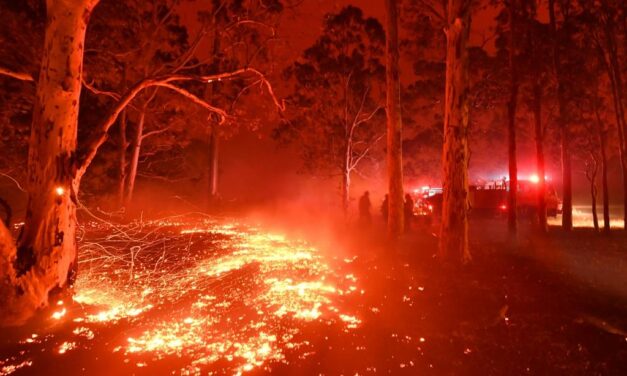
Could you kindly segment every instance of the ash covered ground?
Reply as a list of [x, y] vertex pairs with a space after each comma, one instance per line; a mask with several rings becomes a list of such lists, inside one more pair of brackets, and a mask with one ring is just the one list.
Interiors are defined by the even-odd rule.
[[432, 374], [436, 375], [533, 374], [627, 374], [627, 318], [624, 238], [619, 233], [602, 238], [583, 229], [570, 238], [555, 232], [548, 238], [521, 237], [516, 241], [507, 240], [497, 231], [485, 234], [486, 226], [499, 227], [493, 221], [474, 225], [473, 264], [460, 270], [441, 267], [433, 258], [438, 241], [428, 228], [416, 229], [393, 249], [386, 243], [381, 224], [366, 228], [343, 228], [335, 241], [317, 242], [227, 218], [188, 215], [121, 226], [99, 222], [85, 223], [80, 242], [80, 273], [72, 297], [63, 297], [27, 327], [4, 332], [0, 346], [0, 375], [55, 374], [351, 374]]

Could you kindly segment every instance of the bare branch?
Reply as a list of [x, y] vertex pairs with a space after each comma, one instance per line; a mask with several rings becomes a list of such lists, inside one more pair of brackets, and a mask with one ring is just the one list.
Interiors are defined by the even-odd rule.
[[120, 100], [120, 95], [114, 92], [102, 90], [96, 88], [91, 84], [86, 81], [83, 76], [82, 82], [83, 86], [91, 92], [96, 95], [102, 95], [110, 97], [116, 100]]
[[18, 80], [34, 82], [34, 80], [33, 76], [27, 73], [20, 72], [16, 72], [3, 67], [0, 67], [0, 75], [11, 77]]
[[151, 131], [143, 134], [141, 137], [141, 139], [142, 141], [147, 138], [155, 135], [163, 133], [169, 130], [170, 128], [171, 127], [167, 127], [160, 129]]
[[356, 122], [356, 126], [358, 126], [369, 121], [382, 109], [383, 109], [383, 106], [379, 106], [368, 115], [361, 119]]
[[252, 87], [258, 84], [262, 84], [260, 80], [257, 80], [252, 83], [246, 86], [242, 89], [239, 92], [236, 96], [231, 105], [230, 108], [232, 110], [234, 109], [241, 96]]
[[192, 93], [184, 89], [174, 85], [167, 83], [157, 83], [154, 85], [158, 86], [168, 88], [180, 94], [189, 99], [193, 102], [200, 105], [206, 109], [213, 112], [217, 113], [221, 117], [220, 124], [222, 124], [227, 117], [227, 113], [222, 109], [213, 106], [209, 104]]
[[363, 109], [369, 92], [370, 87], [368, 86], [364, 91], [360, 105], [359, 110], [357, 111], [353, 120], [352, 127], [353, 129], [357, 124], [357, 120], [362, 113], [363, 113]]
[[369, 154], [371, 149], [383, 138], [385, 134], [381, 134], [371, 142], [371, 144], [364, 149], [359, 155], [359, 156], [353, 159], [352, 160], [351, 166], [351, 170], [354, 170], [361, 160]]
[[168, 88], [175, 91], [209, 110], [222, 114], [226, 117], [226, 112], [210, 105], [186, 90], [170, 83], [179, 81], [183, 82], [188, 81], [193, 81], [210, 83], [216, 81], [235, 79], [249, 73], [256, 75], [266, 87], [273, 100], [274, 103], [281, 112], [285, 110], [284, 104], [277, 99], [274, 93], [272, 86], [262, 73], [253, 68], [242, 68], [235, 71], [203, 76], [179, 74], [174, 74], [148, 78], [141, 80], [131, 87], [127, 93], [123, 95], [105, 119], [99, 129], [95, 131], [80, 151], [79, 155], [77, 173], [77, 178], [82, 177], [90, 163], [93, 161], [100, 146], [106, 141], [108, 132], [110, 128], [115, 122], [119, 115], [140, 92], [150, 87], [159, 86]]
[[16, 179], [9, 175], [5, 173], [0, 172], [0, 176], [3, 176], [7, 178], [13, 182], [19, 190], [23, 192], [27, 192], [26, 189], [24, 189]]
[[197, 49], [203, 39], [207, 35], [208, 31], [205, 25], [203, 26], [193, 41], [190, 46], [171, 66], [173, 66], [173, 72], [177, 72], [183, 69], [190, 69], [186, 65], [194, 56]]

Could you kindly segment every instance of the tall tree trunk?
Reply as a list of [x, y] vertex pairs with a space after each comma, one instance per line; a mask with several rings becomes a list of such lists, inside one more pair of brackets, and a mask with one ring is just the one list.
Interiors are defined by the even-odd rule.
[[610, 216], [609, 211], [609, 190], [608, 181], [607, 158], [607, 135], [605, 131], [601, 136], [601, 159], [602, 181], [603, 207], [603, 211], [604, 231], [609, 232], [611, 228]]
[[609, 233], [611, 228], [609, 209], [609, 190], [608, 181], [607, 158], [607, 130], [602, 121], [600, 116], [599, 105], [600, 98], [597, 96], [595, 100], [596, 129], [599, 140], [601, 162], [602, 195], [603, 193], [603, 212], [604, 232]]
[[218, 178], [219, 156], [219, 126], [214, 122], [211, 127], [208, 143], [208, 167], [207, 176], [208, 190], [207, 192], [210, 200], [214, 202], [218, 195]]
[[533, 88], [534, 97], [533, 101], [534, 111], [535, 135], [536, 153], [536, 167], [539, 180], [538, 182], [537, 203], [537, 213], [540, 233], [546, 233], [548, 229], [547, 222], [546, 193], [546, 177], [544, 147], [544, 132], [542, 122], [542, 87], [540, 82], [536, 81]]
[[510, 76], [510, 98], [508, 104], [508, 140], [509, 174], [510, 185], [508, 195], [508, 229], [510, 233], [515, 233], [517, 226], [517, 202], [518, 180], [516, 146], [516, 115], [519, 85], [518, 82], [515, 52], [515, 32], [516, 4], [515, 0], [510, 0], [509, 5], [510, 29], [509, 62]]
[[[210, 209], [217, 199], [218, 193], [219, 163], [219, 136], [220, 138], [218, 120], [212, 117], [209, 119], [210, 125], [209, 124], [210, 129], [207, 142], [207, 162], [205, 174], [205, 185], [204, 204], [206, 209]], [[216, 94], [217, 83], [208, 84], [205, 94], [205, 98], [209, 103]], [[212, 86], [216, 86], [213, 90]]]
[[619, 137], [619, 152], [620, 156], [623, 181], [623, 222], [625, 231], [627, 231], [627, 122], [625, 118], [625, 99], [623, 89], [622, 69], [618, 55], [618, 48], [615, 29], [611, 14], [608, 14], [604, 29], [604, 33], [607, 46], [607, 51], [608, 57], [606, 62], [604, 53], [601, 50], [602, 58], [604, 59], [610, 80], [612, 90]]
[[621, 96], [618, 86], [614, 69], [611, 65], [607, 65], [608, 72], [612, 89], [612, 94], [617, 126], [617, 128], [619, 139], [619, 156], [621, 167], [623, 186], [623, 222], [624, 226], [627, 226], [627, 152], [625, 142], [626, 133], [625, 124], [626, 124]]
[[76, 175], [77, 167], [76, 149], [79, 105], [82, 80], [82, 69], [84, 42], [88, 19], [98, 0], [48, 0], [45, 39], [36, 97], [29, 147], [28, 168], [28, 204], [25, 222], [20, 235], [17, 248], [7, 243], [11, 237], [4, 227], [0, 227], [0, 273], [3, 277], [0, 283], [0, 296], [4, 297], [0, 309], [0, 320], [3, 325], [21, 324], [32, 316], [36, 310], [47, 305], [50, 298], [54, 293], [71, 285], [77, 269], [76, 220], [76, 196], [80, 182]]
[[[218, 120], [211, 116], [209, 120], [210, 122], [210, 132], [208, 140], [206, 179], [205, 206], [208, 210], [216, 200], [218, 193], [218, 168], [219, 164], [218, 153], [219, 137]], [[221, 43], [218, 24], [221, 19], [216, 13], [214, 20], [214, 30], [212, 46], [213, 62], [213, 69], [217, 72], [220, 68], [220, 63], [219, 56], [221, 48]], [[220, 84], [217, 80], [205, 86], [205, 100], [209, 103], [214, 103], [220, 92]]]
[[342, 174], [341, 192], [342, 198], [342, 207], [344, 215], [347, 218], [350, 200], [350, 186], [351, 182], [350, 171], [347, 167]]
[[402, 126], [400, 94], [399, 54], [398, 41], [398, 0], [386, 0], [387, 14], [387, 33], [386, 46], [387, 62], [386, 66], [387, 128], [387, 161], [389, 198], [388, 223], [388, 235], [393, 239], [398, 238], [403, 232], [404, 220], [402, 154]]
[[598, 171], [598, 164], [597, 157], [592, 151], [590, 157], [591, 158], [586, 169], [586, 178], [588, 179], [590, 186], [590, 190], [593, 221], [593, 225], [596, 232], [600, 231], [599, 230], [599, 226], [597, 208], [597, 201], [598, 191], [597, 187], [596, 182]]
[[555, 13], [555, 0], [549, 0], [549, 14], [553, 43], [553, 64], [555, 73], [557, 80], [558, 112], [558, 123], [560, 132], [561, 154], [562, 173], [563, 195], [563, 203], [562, 226], [564, 230], [568, 231], [572, 230], [572, 173], [569, 131], [566, 122], [566, 100], [564, 91], [564, 87], [561, 69], [559, 45]]
[[599, 230], [599, 224], [597, 210], [597, 194], [596, 179], [596, 175], [593, 180], [590, 181], [591, 199], [592, 206], [593, 224], [595, 231], [598, 232]]
[[147, 101], [140, 109], [135, 133], [132, 145], [131, 159], [130, 161], [128, 177], [128, 183], [125, 201], [125, 204], [128, 208], [132, 203], [136, 181], [139, 159], [140, 156], [144, 133], [145, 120], [148, 103]]
[[471, 259], [468, 244], [468, 166], [469, 84], [469, 66], [467, 46], [471, 20], [470, 13], [471, 0], [449, 0], [448, 4], [447, 51], [444, 124], [443, 171], [443, 207], [438, 258], [455, 262], [467, 262]]
[[121, 115], [119, 123], [119, 141], [118, 149], [119, 157], [118, 164], [119, 162], [118, 170], [118, 191], [119, 205], [122, 206], [125, 204], [126, 180], [126, 167], [127, 163], [126, 161], [127, 139], [126, 135], [127, 127], [127, 123], [126, 110]]
[[352, 152], [352, 136], [351, 127], [352, 125], [349, 120], [349, 96], [351, 75], [350, 73], [346, 80], [344, 87], [344, 137], [345, 135], [344, 156], [341, 167], [342, 175], [341, 193], [342, 195], [342, 208], [345, 219], [348, 219], [348, 215], [350, 199], [350, 179], [353, 150]]

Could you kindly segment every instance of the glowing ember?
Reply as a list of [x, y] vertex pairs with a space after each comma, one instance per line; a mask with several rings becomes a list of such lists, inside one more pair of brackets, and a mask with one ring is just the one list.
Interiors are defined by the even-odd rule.
[[64, 342], [59, 346], [58, 351], [59, 354], [64, 354], [68, 351], [72, 350], [76, 348], [76, 343], [74, 342]]
[[52, 318], [56, 320], [58, 320], [62, 318], [67, 312], [66, 308], [64, 308], [59, 311], [57, 311], [52, 314]]
[[347, 327], [352, 328], [356, 328], [361, 322], [362, 321], [356, 318], [356, 317], [343, 314], [340, 314], [340, 316], [341, 320], [347, 323]]
[[140, 367], [150, 367], [150, 362], [172, 357], [185, 359], [181, 373], [201, 373], [218, 361], [228, 360], [230, 373], [239, 374], [275, 362], [285, 362], [285, 349], [302, 352], [300, 358], [308, 356], [308, 342], [297, 338], [304, 326], [315, 320], [350, 330], [360, 325], [360, 319], [342, 310], [342, 298], [358, 290], [355, 275], [337, 275], [317, 249], [304, 242], [291, 240], [280, 234], [270, 234], [240, 224], [201, 220], [170, 219], [115, 228], [88, 222], [85, 230], [104, 235], [100, 240], [89, 237], [82, 243], [79, 261], [81, 272], [75, 286], [75, 294], [70, 304], [59, 301], [50, 316], [61, 325], [80, 325], [69, 329], [63, 337], [57, 333], [38, 342], [36, 335], [23, 341], [24, 344], [46, 343], [56, 337], [54, 351], [58, 354], [89, 349], [89, 344], [104, 332], [118, 331], [117, 326], [125, 328], [126, 338], [117, 337], [108, 343], [111, 352], [123, 353], [127, 363]]
[[94, 334], [89, 328], [83, 327], [78, 327], [73, 330], [73, 334], [77, 335], [78, 336], [83, 337], [89, 340], [93, 339], [95, 335]]
[[[25, 367], [28, 367], [32, 365], [32, 361], [28, 360], [12, 365], [7, 365], [0, 367], [0, 376], [10, 375], [11, 374]], [[1, 363], [0, 363], [1, 366], [3, 364]]]

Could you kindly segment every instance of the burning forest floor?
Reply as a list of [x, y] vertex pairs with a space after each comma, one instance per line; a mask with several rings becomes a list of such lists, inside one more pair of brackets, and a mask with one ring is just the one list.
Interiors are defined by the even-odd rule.
[[[473, 244], [474, 262], [462, 270], [441, 268], [433, 257], [437, 240], [425, 231], [410, 234], [394, 252], [386, 244], [379, 228], [345, 231], [335, 245], [310, 243], [231, 220], [199, 216], [183, 216], [122, 226], [98, 223], [86, 223], [80, 242], [80, 272], [73, 298], [63, 298], [28, 326], [3, 332], [0, 348], [0, 375], [52, 374], [290, 374], [425, 374], [446, 375], [523, 374], [612, 375], [627, 374], [627, 284], [625, 278], [627, 251], [623, 237], [616, 234], [598, 243], [596, 234], [579, 233], [575, 242], [561, 235], [512, 243], [484, 236]], [[619, 274], [610, 285], [595, 277], [590, 258]], [[564, 255], [598, 252], [600, 257], [580, 258]], [[554, 257], [543, 257], [553, 250]]]

